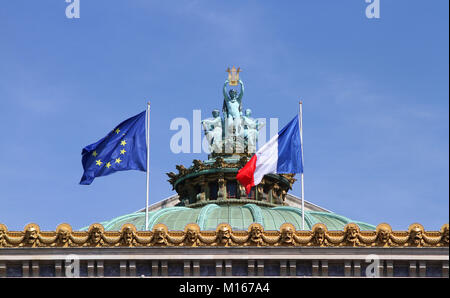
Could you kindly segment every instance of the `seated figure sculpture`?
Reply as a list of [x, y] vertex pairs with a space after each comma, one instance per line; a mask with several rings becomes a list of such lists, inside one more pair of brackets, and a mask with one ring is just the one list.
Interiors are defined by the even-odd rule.
[[222, 153], [222, 143], [223, 145], [222, 136], [222, 120], [218, 109], [212, 111], [213, 118], [206, 119], [202, 121], [202, 124], [204, 129], [205, 135], [207, 139], [210, 151], [216, 153]]
[[262, 128], [264, 127], [265, 123], [258, 120], [250, 117], [252, 112], [251, 109], [246, 109], [245, 114], [242, 118], [242, 125], [243, 129], [241, 131], [242, 137], [245, 141], [247, 146], [247, 152], [250, 153], [255, 153], [256, 151], [256, 146], [258, 138], [258, 131]]

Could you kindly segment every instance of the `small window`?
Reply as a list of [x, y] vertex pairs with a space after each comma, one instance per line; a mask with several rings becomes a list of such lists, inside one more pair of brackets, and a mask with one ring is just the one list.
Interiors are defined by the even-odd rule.
[[426, 276], [429, 277], [443, 277], [442, 270], [442, 264], [437, 262], [435, 263], [427, 262], [426, 267]]
[[22, 269], [22, 265], [20, 264], [7, 264], [6, 275], [8, 277], [21, 277], [23, 276]]
[[206, 264], [201, 263], [200, 266], [200, 276], [216, 276], [216, 265], [212, 263], [204, 263]]
[[152, 271], [151, 268], [151, 264], [149, 263], [137, 263], [136, 266], [136, 272], [137, 276], [151, 276]]
[[311, 262], [297, 262], [296, 265], [296, 275], [299, 276], [312, 276], [312, 266]]
[[213, 182], [208, 184], [209, 188], [209, 199], [212, 200], [217, 200], [218, 194], [218, 184], [215, 182]]
[[184, 267], [183, 263], [175, 263], [169, 262], [168, 265], [168, 275], [171, 276], [183, 276], [184, 274]]
[[118, 263], [106, 263], [105, 261], [104, 268], [104, 275], [105, 277], [109, 277], [120, 276], [120, 264]]
[[237, 183], [235, 182], [227, 182], [227, 197], [230, 198], [236, 198], [237, 196]]
[[344, 268], [344, 264], [336, 263], [330, 263], [328, 266], [328, 275], [331, 276], [343, 276], [345, 275]]
[[394, 262], [393, 275], [395, 277], [408, 277], [409, 275], [409, 264], [407, 263], [400, 263]]
[[55, 265], [53, 264], [39, 264], [39, 276], [42, 277], [54, 277], [55, 275]]
[[232, 267], [232, 276], [247, 276], [248, 274], [248, 265], [246, 262], [234, 261], [233, 260]]
[[264, 265], [264, 276], [280, 276], [280, 263], [275, 261], [266, 261]]

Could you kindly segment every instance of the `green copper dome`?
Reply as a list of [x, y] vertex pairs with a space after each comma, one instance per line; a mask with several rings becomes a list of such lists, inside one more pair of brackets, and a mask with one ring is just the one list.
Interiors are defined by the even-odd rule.
[[[301, 229], [302, 218], [301, 209], [296, 207], [287, 206], [269, 207], [261, 206], [251, 203], [246, 205], [214, 204], [208, 204], [200, 208], [176, 207], [178, 206], [163, 208], [156, 211], [149, 212], [149, 229], [151, 230], [153, 226], [159, 223], [165, 224], [169, 230], [184, 230], [185, 225], [191, 223], [196, 223], [200, 226], [201, 230], [215, 230], [218, 224], [222, 223], [226, 223], [230, 224], [233, 230], [247, 230], [250, 224], [255, 223], [259, 223], [263, 226], [265, 230], [278, 230], [283, 223], [290, 223], [294, 225], [296, 229]], [[355, 221], [343, 216], [328, 212], [305, 210], [305, 229], [311, 229], [314, 224], [319, 223], [325, 224], [329, 230], [343, 230], [345, 225], [352, 222], [358, 224], [361, 230], [375, 230], [375, 226], [363, 222]], [[106, 230], [120, 230], [123, 224], [128, 223], [134, 224], [138, 230], [144, 230], [145, 222], [145, 212], [137, 212], [124, 215], [102, 223]]]
[[[317, 223], [325, 224], [329, 230], [342, 230], [350, 222], [358, 224], [361, 230], [375, 230], [375, 226], [347, 218], [305, 201], [304, 202], [289, 193], [296, 180], [295, 173], [279, 173], [267, 172], [258, 183], [249, 190], [236, 178], [238, 171], [246, 165], [256, 151], [258, 132], [265, 124], [257, 119], [251, 117], [251, 109], [243, 110], [242, 101], [244, 86], [242, 80], [236, 80], [235, 85], [240, 84], [239, 96], [236, 90], [228, 94], [227, 87], [231, 81], [226, 80], [223, 86], [222, 117], [218, 109], [213, 110], [213, 118], [204, 119], [201, 122], [211, 153], [205, 161], [194, 159], [190, 166], [176, 165], [176, 172], [166, 173], [172, 188], [178, 194], [148, 207], [148, 228], [152, 229], [157, 224], [165, 224], [169, 230], [184, 230], [187, 224], [195, 223], [203, 230], [215, 230], [219, 224], [227, 223], [235, 230], [247, 230], [252, 223], [260, 223], [265, 230], [279, 230], [282, 224], [290, 223], [297, 229], [302, 229], [302, 206], [305, 210], [305, 229], [310, 229]], [[124, 215], [102, 223], [106, 230], [120, 230], [125, 223], [132, 223], [139, 230], [145, 230], [146, 214], [143, 210], [133, 213]]]

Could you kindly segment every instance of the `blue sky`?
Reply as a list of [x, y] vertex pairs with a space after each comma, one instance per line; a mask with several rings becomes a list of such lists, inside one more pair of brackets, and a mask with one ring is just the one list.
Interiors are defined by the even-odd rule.
[[[406, 229], [412, 222], [420, 222], [428, 229], [437, 229], [449, 219], [449, 62], [448, 1], [381, 0], [381, 19], [366, 19], [364, 0], [340, 1], [159, 1], [137, 0], [127, 1], [81, 0], [80, 19], [66, 19], [64, 1], [33, 1], [17, 0], [3, 2], [0, 7], [0, 178], [0, 221], [13, 230], [21, 230], [28, 222], [36, 222], [45, 230], [53, 230], [59, 223], [66, 222], [77, 228], [138, 210], [145, 205], [145, 173], [134, 171], [123, 172], [97, 179], [89, 186], [78, 185], [82, 174], [81, 153], [83, 147], [98, 140], [120, 122], [144, 110], [147, 99], [152, 101], [151, 128], [151, 202], [156, 202], [173, 194], [165, 173], [174, 170], [176, 164], [190, 165], [192, 159], [206, 159], [206, 154], [174, 154], [170, 152], [170, 139], [175, 132], [169, 129], [170, 121], [177, 117], [192, 118], [192, 109], [201, 109], [205, 118], [213, 109], [222, 107], [221, 89], [228, 66], [237, 65], [243, 69], [241, 77], [246, 87], [243, 105], [252, 109], [254, 117], [279, 118], [280, 128], [296, 114], [300, 96], [304, 102], [305, 199], [353, 219], [375, 224], [388, 221], [395, 229]], [[298, 182], [291, 192], [296, 195], [301, 194]]]

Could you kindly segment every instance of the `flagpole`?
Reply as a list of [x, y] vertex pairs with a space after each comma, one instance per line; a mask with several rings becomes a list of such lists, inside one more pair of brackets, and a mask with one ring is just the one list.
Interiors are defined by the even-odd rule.
[[299, 103], [300, 131], [301, 152], [302, 171], [301, 176], [301, 195], [302, 215], [302, 230], [304, 230], [305, 221], [304, 216], [304, 180], [303, 161], [303, 125], [302, 106], [302, 101], [299, 102]]
[[145, 230], [148, 230], [148, 217], [149, 197], [149, 169], [150, 161], [149, 163], [150, 157], [150, 107], [150, 102], [148, 102], [147, 105], [147, 111], [146, 132], [147, 152], [147, 161], [146, 182], [146, 200], [145, 221]]

